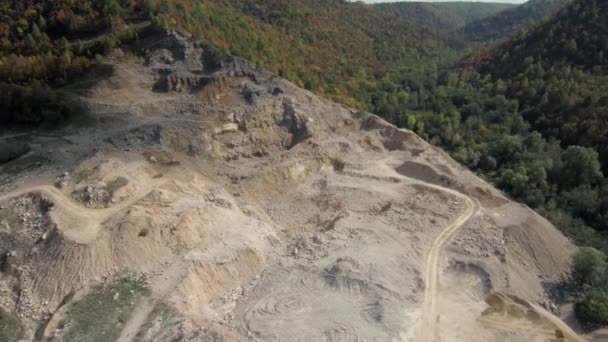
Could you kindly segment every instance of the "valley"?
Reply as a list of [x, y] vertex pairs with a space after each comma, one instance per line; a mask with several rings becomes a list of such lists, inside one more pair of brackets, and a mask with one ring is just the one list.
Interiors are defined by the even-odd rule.
[[10, 0], [0, 10], [7, 23], [0, 27], [0, 310], [0, 341], [600, 341], [603, 336], [607, 241], [605, 234], [605, 155], [602, 141], [605, 77], [605, 4], [597, 0], [553, 1], [533, 0], [524, 5], [453, 3], [405, 3], [370, 5], [342, 1], [254, 0], [138, 1], [24, 3]]
[[[398, 338], [424, 340], [427, 331], [440, 331], [433, 325], [443, 296], [439, 290], [446, 260], [443, 252], [449, 239], [475, 215], [483, 215], [479, 205], [494, 213], [516, 211], [543, 226], [562, 248], [548, 251], [550, 259], [535, 264], [546, 279], [558, 279], [569, 258], [561, 252], [573, 246], [554, 229], [529, 209], [512, 209], [507, 199], [410, 131], [400, 130], [374, 116], [326, 101], [237, 59], [222, 61], [223, 68], [207, 70], [203, 65], [218, 64], [175, 59], [171, 64], [143, 66], [137, 62], [115, 65], [117, 71], [91, 89], [91, 123], [64, 131], [52, 150], [66, 150], [65, 154], [32, 172], [19, 173], [25, 183], [1, 197], [7, 211], [13, 203], [45, 201], [39, 215], [45, 223], [3, 247], [12, 254], [4, 261], [5, 281], [22, 293], [8, 305], [22, 311], [27, 335], [43, 320], [42, 339], [81, 340], [91, 328], [71, 314], [89, 297], [111, 285], [116, 276], [143, 277], [145, 292], [135, 297], [125, 319], [103, 329], [123, 341], [150, 335], [167, 324], [180, 326], [169, 331], [168, 339], [181, 331], [183, 338], [195, 340], [204, 336], [232, 339], [282, 340], [297, 335], [303, 340], [326, 338]], [[513, 273], [520, 261], [515, 251], [528, 241], [510, 240], [500, 254], [489, 256], [492, 291], [512, 287], [500, 278]], [[207, 49], [171, 35], [160, 40], [151, 36], [150, 62], [158, 55], [195, 56]], [[541, 299], [544, 291], [536, 272], [527, 272], [522, 298]], [[189, 90], [154, 93], [154, 84], [171, 77]], [[203, 88], [188, 88], [188, 73], [197, 70], [211, 79]], [[29, 218], [4, 223], [12, 231], [21, 232]], [[31, 140], [31, 155], [46, 154], [45, 148]], [[88, 138], [72, 152], [68, 144], [84, 134]], [[65, 172], [51, 185], [44, 185], [44, 176]], [[118, 177], [125, 178], [116, 189], [106, 190]], [[458, 253], [449, 261], [473, 262]], [[365, 316], [353, 316], [348, 310], [365, 312]], [[303, 326], [291, 325], [297, 314]], [[81, 160], [81, 152], [97, 150]], [[11, 184], [20, 184], [19, 178], [10, 176]], [[130, 75], [139, 75], [135, 85]], [[31, 217], [30, 208], [21, 217]]]

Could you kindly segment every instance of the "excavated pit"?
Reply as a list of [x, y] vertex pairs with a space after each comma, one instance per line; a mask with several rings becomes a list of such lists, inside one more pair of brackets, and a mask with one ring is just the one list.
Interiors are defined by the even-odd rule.
[[[61, 131], [61, 140], [28, 136], [29, 154], [0, 165], [0, 175], [15, 187], [4, 187], [0, 200], [0, 247], [0, 310], [17, 319], [26, 339], [34, 339], [35, 332], [49, 340], [78, 333], [61, 323], [86, 296], [125, 277], [143, 277], [146, 294], [130, 305], [130, 317], [109, 326], [121, 340], [152, 336], [164, 341], [212, 339], [231, 341], [396, 340], [417, 341], [416, 326], [425, 309], [426, 270], [438, 269], [438, 287], [432, 297], [440, 316], [428, 321], [443, 341], [499, 341], [505, 334], [488, 328], [477, 334], [479, 316], [489, 306], [483, 301], [492, 290], [513, 293], [527, 303], [544, 300], [543, 281], [558, 280], [568, 268], [573, 245], [550, 224], [529, 209], [509, 201], [495, 189], [410, 131], [396, 128], [380, 118], [322, 99], [241, 59], [222, 56], [204, 44], [191, 41], [172, 33], [139, 40], [136, 51], [149, 51], [145, 61], [112, 60], [112, 73], [107, 78], [73, 91], [86, 97], [93, 118], [89, 126], [73, 126]], [[45, 157], [47, 165], [38, 169], [28, 161]], [[437, 252], [436, 265], [426, 265], [427, 255]], [[463, 223], [457, 222], [468, 213], [472, 216]], [[444, 240], [446, 229], [455, 233]]]

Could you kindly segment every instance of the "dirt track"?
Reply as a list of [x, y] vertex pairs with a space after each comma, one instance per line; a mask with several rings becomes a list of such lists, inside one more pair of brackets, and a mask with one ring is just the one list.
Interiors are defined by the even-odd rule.
[[426, 184], [427, 186], [447, 192], [464, 200], [466, 204], [466, 210], [452, 223], [441, 232], [434, 241], [428, 254], [424, 269], [425, 288], [422, 312], [416, 326], [416, 341], [435, 341], [438, 328], [436, 327], [439, 317], [436, 311], [437, 292], [439, 287], [439, 280], [441, 272], [440, 261], [441, 252], [444, 246], [460, 227], [476, 213], [478, 209], [477, 205], [471, 198], [451, 189], [444, 188], [439, 186]]
[[30, 193], [39, 193], [48, 197], [53, 203], [55, 207], [54, 212], [59, 215], [64, 223], [69, 223], [60, 225], [66, 237], [77, 243], [85, 244], [95, 239], [102, 223], [117, 213], [132, 205], [144, 197], [164, 182], [164, 178], [159, 178], [143, 189], [134, 194], [131, 198], [107, 208], [97, 209], [88, 208], [76, 202], [57, 188], [51, 185], [40, 185], [25, 187], [0, 196], [0, 202]]
[[[421, 313], [416, 323], [415, 336], [415, 341], [436, 341], [438, 329], [437, 324], [439, 320], [439, 315], [436, 311], [436, 304], [438, 296], [440, 277], [442, 271], [441, 266], [440, 257], [444, 246], [467, 221], [477, 213], [479, 206], [474, 200], [458, 191], [431, 183], [397, 174], [399, 177], [404, 178], [429, 188], [438, 190], [452, 195], [463, 200], [465, 204], [465, 211], [446, 227], [441, 232], [434, 240], [428, 253], [426, 259], [424, 266], [424, 298]], [[388, 165], [384, 165], [385, 169], [389, 169]]]
[[[399, 174], [396, 176], [418, 184], [450, 194], [463, 200], [465, 204], [465, 211], [446, 227], [441, 232], [435, 239], [427, 255], [424, 267], [424, 298], [421, 312], [415, 326], [415, 341], [432, 342], [443, 340], [438, 334], [440, 330], [439, 325], [441, 313], [437, 313], [437, 302], [439, 298], [440, 279], [442, 271], [441, 264], [441, 253], [447, 243], [465, 223], [479, 212], [480, 207], [477, 201], [458, 191]], [[496, 319], [480, 319], [486, 327], [505, 332], [527, 335], [538, 335], [553, 338], [557, 329], [563, 333], [564, 341], [580, 342], [585, 340], [580, 337], [568, 326], [556, 316], [535, 304], [531, 304], [532, 309], [549, 323], [550, 328], [537, 323], [514, 320], [506, 316]], [[384, 168], [389, 168], [385, 163]]]
[[[56, 309], [70, 293], [109, 281], [129, 271], [149, 279], [150, 294], [134, 305], [129, 317], [114, 328], [120, 341], [132, 341], [137, 334], [147, 341], [199, 340], [254, 341], [350, 341], [354, 340], [459, 341], [532, 341], [564, 330], [554, 316], [528, 306], [524, 310], [545, 318], [540, 324], [507, 316], [508, 310], [497, 310], [484, 321], [478, 317], [488, 307], [483, 301], [491, 291], [504, 291], [532, 303], [546, 303], [542, 281], [558, 279], [567, 267], [573, 246], [544, 219], [507, 198], [410, 131], [397, 129], [380, 119], [319, 98], [283, 80], [250, 67], [242, 61], [232, 61], [219, 70], [189, 70], [182, 60], [155, 69], [137, 62], [118, 62], [114, 74], [89, 91], [95, 124], [66, 131], [66, 138], [51, 140], [32, 136], [33, 155], [54, 168], [24, 172], [24, 177], [4, 176], [5, 184], [52, 178], [67, 172], [73, 176], [64, 188], [34, 184], [0, 196], [0, 201], [23, 202], [17, 208], [3, 207], [12, 220], [5, 230], [21, 239], [2, 248], [18, 254], [8, 259], [11, 268], [29, 270], [13, 281], [20, 286], [19, 302], [0, 295], [18, 314]], [[100, 189], [119, 176], [130, 180], [113, 198], [97, 202], [111, 207], [92, 209], [88, 198], [72, 198], [73, 191]], [[165, 45], [149, 47], [182, 58], [200, 56], [199, 48], [167, 36]], [[54, 203], [42, 211], [18, 197], [34, 192]], [[181, 88], [158, 92], [151, 89], [166, 78], [170, 71]], [[59, 340], [64, 333], [59, 314], [43, 333]], [[203, 73], [212, 79], [202, 90], [189, 85]], [[40, 315], [26, 321], [29, 337], [40, 327]], [[177, 157], [181, 165], [156, 176]], [[457, 262], [476, 271], [452, 268]], [[77, 181], [76, 173], [93, 174]], [[32, 300], [33, 310], [20, 304]], [[29, 165], [27, 158], [16, 162]]]

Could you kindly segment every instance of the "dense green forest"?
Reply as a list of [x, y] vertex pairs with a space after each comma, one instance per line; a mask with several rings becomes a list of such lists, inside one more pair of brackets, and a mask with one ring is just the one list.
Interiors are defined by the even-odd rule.
[[[412, 129], [511, 195], [542, 213], [578, 244], [608, 252], [608, 182], [604, 176], [608, 169], [608, 50], [608, 2], [601, 0], [574, 0], [550, 20], [536, 21], [559, 10], [567, 1], [534, 0], [527, 4], [498, 12], [499, 6], [481, 4], [474, 10], [463, 4], [374, 6], [337, 0], [188, 0], [184, 1], [158, 0], [54, 0], [9, 0], [0, 4], [0, 123], [38, 124], [47, 120], [56, 121], [84, 110], [61, 91], [61, 87], [104, 61], [103, 55], [117, 47], [163, 26], [189, 32], [227, 53], [241, 56], [323, 96], [377, 114], [398, 125]], [[459, 32], [447, 27], [462, 26], [474, 42], [505, 38], [531, 22], [536, 23], [499, 45], [485, 50], [472, 52], [475, 45], [467, 43]], [[435, 20], [445, 26], [446, 30], [424, 27]], [[587, 259], [600, 260], [593, 251]], [[604, 293], [594, 293], [595, 298], [603, 298]]]
[[499, 40], [510, 36], [523, 29], [524, 30], [544, 19], [552, 16], [572, 0], [530, 0], [522, 5], [498, 13], [494, 15], [468, 24], [464, 27], [463, 32], [464, 38], [470, 41], [489, 42]]
[[453, 32], [471, 23], [491, 16], [507, 9], [516, 7], [512, 4], [498, 3], [464, 2], [393, 2], [389, 3], [379, 3], [374, 7], [383, 12], [399, 16], [401, 18], [429, 28], [443, 32]]
[[580, 245], [596, 247], [581, 250], [575, 259], [574, 285], [581, 289], [584, 296], [576, 308], [578, 318], [591, 325], [608, 323], [608, 273], [606, 269], [608, 218], [608, 181], [604, 175], [608, 169], [607, 121], [608, 117], [608, 70], [606, 57], [608, 46], [608, 2], [600, 0], [577, 0], [568, 5], [553, 18], [487, 51], [476, 53], [461, 62], [462, 69], [448, 73], [431, 93], [427, 106], [434, 106], [432, 111], [418, 109], [413, 115], [405, 118], [403, 124], [416, 128], [422, 123], [420, 132], [434, 143], [448, 149], [456, 159], [483, 174], [514, 197], [526, 203], [547, 217]]
[[604, 1], [583, 0], [575, 3], [567, 8], [551, 21], [526, 35], [517, 38], [498, 47], [487, 55], [479, 56], [479, 60], [472, 59], [479, 70], [486, 74], [492, 75], [493, 79], [504, 79], [508, 95], [519, 100], [522, 114], [529, 123], [546, 137], [560, 140], [563, 145], [581, 145], [593, 148], [599, 153], [604, 172], [608, 170], [608, 143], [606, 139], [608, 128], [606, 121], [608, 113], [608, 22], [605, 16], [608, 12], [608, 4]]
[[[608, 228], [608, 182], [604, 176], [608, 170], [608, 62], [608, 2], [600, 0], [579, 0], [574, 2], [545, 24], [500, 46], [489, 52], [468, 60], [473, 61], [476, 68], [504, 86], [507, 96], [518, 101], [522, 117], [548, 140], [559, 141], [562, 149], [578, 148], [582, 152], [577, 159], [581, 166], [577, 173], [563, 173], [561, 181], [554, 183], [554, 194], [549, 197], [559, 204], [549, 213], [562, 212], [554, 222], [563, 227], [573, 218], [578, 222], [575, 234], [585, 227], [591, 227], [605, 238]], [[586, 249], [581, 250], [578, 264], [575, 259], [575, 268], [586, 270], [584, 279], [578, 281], [593, 288], [576, 308], [577, 314], [582, 320], [591, 324], [608, 324], [608, 273], [606, 269], [606, 243], [602, 240], [585, 241], [585, 245], [592, 245], [603, 252]], [[565, 216], [565, 222], [560, 221]]]

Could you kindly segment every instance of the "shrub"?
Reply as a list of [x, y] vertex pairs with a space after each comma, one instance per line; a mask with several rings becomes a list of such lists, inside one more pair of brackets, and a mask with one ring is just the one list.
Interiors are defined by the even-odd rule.
[[63, 94], [53, 90], [43, 83], [36, 81], [29, 85], [25, 86], [0, 83], [0, 123], [24, 125], [56, 124], [72, 116], [84, 114], [86, 107], [82, 102], [67, 99]]
[[583, 324], [590, 325], [604, 325], [608, 324], [608, 292], [604, 289], [594, 289], [580, 302], [576, 304], [575, 311], [578, 318]]
[[603, 252], [591, 247], [582, 247], [575, 253], [573, 260], [573, 279], [580, 284], [589, 284], [591, 285], [599, 283], [603, 277], [607, 265], [606, 256]]
[[112, 194], [121, 188], [127, 185], [128, 184], [128, 180], [126, 178], [122, 177], [117, 177], [106, 184], [105, 189], [109, 194]]

